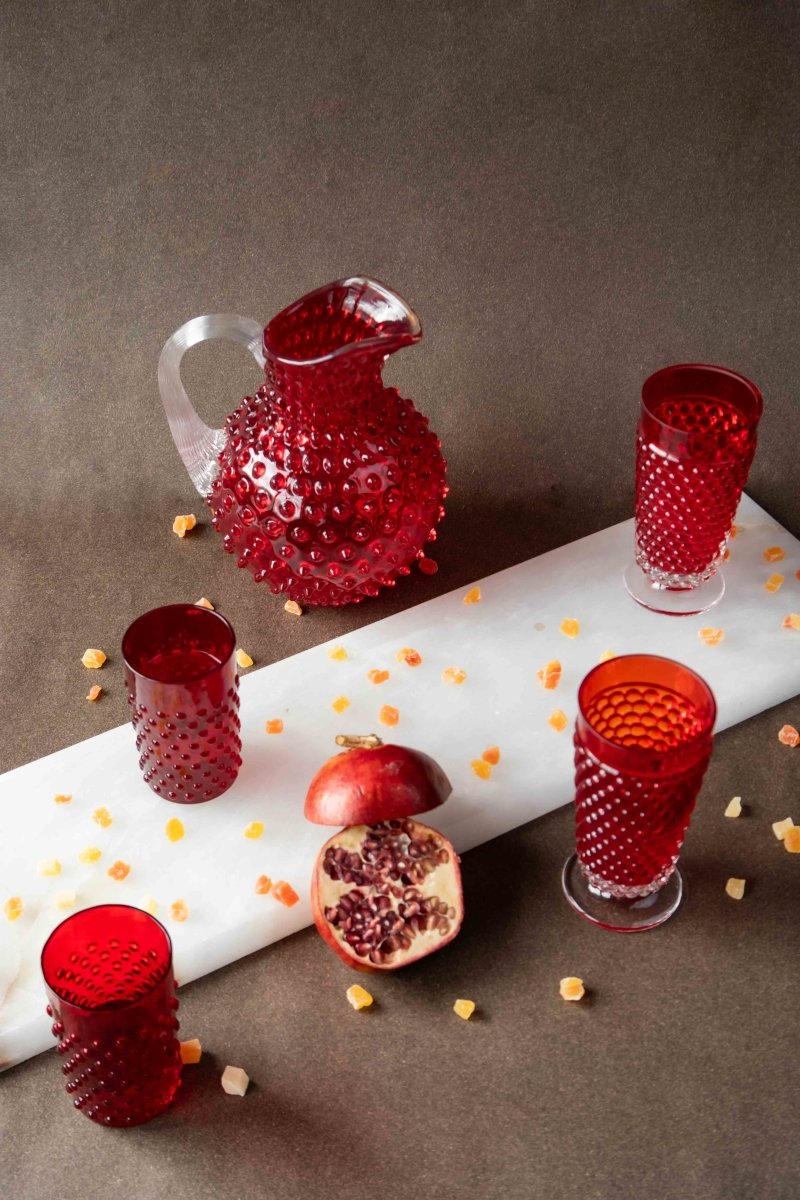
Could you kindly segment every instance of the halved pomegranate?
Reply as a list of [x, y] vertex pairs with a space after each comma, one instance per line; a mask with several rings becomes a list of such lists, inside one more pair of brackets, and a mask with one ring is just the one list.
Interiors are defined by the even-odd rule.
[[312, 913], [321, 936], [348, 965], [365, 971], [394, 970], [440, 949], [457, 935], [463, 919], [463, 900], [458, 856], [450, 842], [439, 833], [410, 816], [440, 805], [452, 790], [441, 768], [426, 755], [404, 747], [385, 746], [372, 735], [367, 738], [338, 738], [339, 744], [355, 748], [328, 761], [313, 780], [306, 801], [306, 816], [320, 823], [340, 823], [348, 826], [325, 842], [316, 861], [312, 883]]

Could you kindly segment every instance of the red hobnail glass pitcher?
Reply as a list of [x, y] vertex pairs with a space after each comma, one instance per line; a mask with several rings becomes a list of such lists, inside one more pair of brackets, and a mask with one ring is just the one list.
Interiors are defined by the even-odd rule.
[[[232, 314], [199, 316], [185, 324], [166, 342], [159, 363], [159, 386], [174, 440], [195, 486], [208, 503], [226, 550], [274, 592], [309, 605], [339, 605], [360, 601], [397, 582], [434, 537], [447, 490], [441, 444], [413, 403], [382, 383], [381, 370], [389, 354], [422, 338], [419, 318], [399, 295], [371, 279], [355, 277], [325, 285], [284, 309], [263, 329], [257, 322]], [[265, 383], [227, 418], [224, 429], [210, 430], [195, 412], [180, 381], [180, 361], [187, 348], [213, 337], [243, 342], [265, 371]]]

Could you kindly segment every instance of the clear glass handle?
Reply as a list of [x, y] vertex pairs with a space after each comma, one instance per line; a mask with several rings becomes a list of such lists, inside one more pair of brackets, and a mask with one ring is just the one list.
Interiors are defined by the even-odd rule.
[[212, 429], [205, 424], [196, 412], [184, 389], [180, 375], [180, 362], [186, 350], [201, 342], [212, 339], [225, 339], [245, 344], [261, 368], [265, 365], [262, 345], [263, 327], [256, 321], [234, 314], [210, 314], [196, 317], [185, 323], [168, 339], [161, 353], [158, 366], [158, 379], [160, 392], [175, 444], [190, 476], [199, 493], [205, 498], [210, 494], [217, 471], [217, 460], [227, 438], [223, 429]]

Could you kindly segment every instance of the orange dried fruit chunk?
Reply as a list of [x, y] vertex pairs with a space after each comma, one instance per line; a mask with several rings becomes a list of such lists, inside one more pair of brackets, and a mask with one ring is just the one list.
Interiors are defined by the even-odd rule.
[[724, 630], [719, 628], [707, 627], [701, 628], [698, 632], [698, 637], [707, 645], [712, 647], [721, 643], [725, 636]]
[[418, 560], [419, 571], [429, 576], [438, 573], [438, 562], [428, 557], [424, 556]]
[[194, 513], [175, 516], [172, 526], [172, 531], [182, 540], [185, 536], [186, 532], [194, 528], [197, 522]]
[[581, 1000], [585, 994], [585, 988], [582, 980], [578, 977], [566, 977], [560, 980], [559, 989], [561, 997], [565, 1000], [576, 1002]]
[[764, 590], [770, 593], [775, 593], [780, 590], [785, 578], [781, 573], [774, 573], [769, 578], [764, 585]]
[[254, 890], [256, 894], [265, 895], [271, 891], [272, 887], [272, 881], [267, 875], [262, 875], [257, 878]]
[[214, 606], [209, 599], [204, 596], [195, 601], [195, 606], [199, 606], [211, 611], [215, 611]]
[[467, 677], [466, 673], [463, 669], [455, 667], [448, 667], [443, 670], [442, 675], [442, 680], [447, 683], [457, 685], [463, 684]]
[[58, 859], [46, 859], [40, 861], [37, 868], [37, 874], [41, 877], [58, 876], [61, 872], [61, 865]]
[[481, 757], [486, 762], [492, 765], [497, 765], [501, 758], [499, 746], [489, 746], [483, 753]]
[[237, 665], [241, 668], [248, 668], [252, 666], [254, 661], [251, 656], [242, 649], [238, 648], [235, 656]]
[[130, 865], [118, 859], [108, 870], [107, 873], [109, 877], [118, 881], [122, 881], [127, 878], [131, 869]]
[[86, 697], [86, 701], [96, 701], [102, 693], [103, 690], [101, 686], [97, 685], [93, 685], [90, 689]]
[[335, 712], [341, 714], [350, 706], [350, 702], [348, 698], [342, 695], [334, 700], [331, 705]]
[[260, 821], [253, 821], [245, 827], [243, 833], [245, 838], [252, 840], [257, 840], [263, 835], [264, 829], [264, 824]]
[[723, 552], [722, 559], [724, 561], [728, 561], [730, 558], [730, 548], [727, 546]]
[[348, 659], [348, 653], [344, 646], [336, 646], [328, 649], [328, 657], [335, 661], [342, 661]]
[[24, 903], [21, 897], [14, 896], [7, 899], [3, 905], [3, 911], [4, 915], [9, 922], [13, 922], [17, 920], [24, 910]]
[[468, 999], [458, 999], [454, 1002], [453, 1010], [462, 1020], [469, 1020], [476, 1008], [475, 1002]]
[[389, 705], [384, 705], [380, 710], [378, 716], [381, 723], [387, 726], [395, 726], [399, 723], [400, 715], [398, 709]]
[[100, 859], [102, 853], [100, 849], [93, 846], [89, 846], [82, 850], [78, 855], [80, 862], [88, 865], [97, 861]]
[[348, 1001], [355, 1010], [359, 1010], [370, 1007], [373, 1003], [373, 997], [366, 989], [359, 985], [355, 984], [347, 988], [346, 997]]
[[81, 659], [82, 664], [87, 668], [92, 669], [98, 669], [106, 662], [107, 656], [102, 650], [89, 648], [84, 653]]
[[293, 907], [299, 900], [299, 896], [288, 882], [280, 880], [276, 883], [273, 889], [273, 894], [274, 898], [287, 907]]
[[95, 822], [102, 827], [106, 828], [112, 824], [112, 818], [108, 811], [105, 807], [99, 807], [93, 812], [92, 817]]
[[274, 735], [282, 733], [284, 728], [283, 720], [279, 718], [267, 720], [265, 724], [265, 730], [267, 734]]
[[71, 794], [58, 794], [54, 796], [54, 803], [61, 805], [68, 804], [71, 802], [72, 798]]
[[735, 900], [742, 900], [745, 891], [746, 880], [733, 877], [731, 877], [726, 881], [725, 890], [728, 896]]
[[485, 780], [490, 778], [492, 773], [492, 766], [482, 758], [471, 761], [471, 768], [474, 774], [480, 778]]
[[537, 671], [537, 678], [542, 687], [548, 690], [553, 690], [557, 688], [560, 681], [562, 670], [561, 663], [557, 660], [551, 660], [545, 667]]
[[463, 598], [463, 603], [469, 605], [476, 604], [480, 602], [482, 598], [480, 587], [475, 586], [466, 593]]
[[800, 734], [794, 726], [786, 724], [779, 731], [777, 736], [779, 741], [783, 744], [792, 747], [796, 747], [800, 741]]
[[788, 817], [772, 824], [772, 829], [774, 834], [777, 839], [783, 841], [788, 830], [794, 826], [794, 823], [791, 817]]
[[763, 558], [769, 563], [779, 562], [785, 558], [785, 551], [779, 546], [774, 546], [768, 548], [763, 551]]
[[298, 603], [292, 600], [288, 600], [284, 606], [284, 611], [291, 615], [298, 616], [302, 616], [304, 611]]
[[202, 1055], [202, 1047], [201, 1042], [196, 1038], [180, 1041], [180, 1052], [181, 1062], [186, 1065], [192, 1065], [200, 1062]]
[[785, 617], [782, 624], [784, 628], [796, 630], [800, 630], [800, 613], [792, 613]]
[[168, 840], [173, 843], [182, 839], [185, 834], [185, 829], [183, 823], [177, 818], [170, 818], [166, 824], [165, 829], [165, 834]]
[[729, 532], [729, 539], [735, 539], [738, 534], [743, 530], [743, 526], [737, 524], [733, 524]]
[[411, 648], [406, 647], [399, 650], [396, 655], [396, 661], [404, 663], [410, 667], [418, 667], [422, 662], [422, 657], [417, 651]]
[[793, 826], [786, 831], [783, 840], [785, 848], [789, 853], [800, 853], [800, 827]]
[[578, 636], [580, 629], [580, 625], [579, 621], [573, 618], [565, 618], [560, 625], [560, 632], [567, 637], [573, 639]]
[[548, 724], [556, 731], [561, 732], [565, 729], [568, 723], [568, 719], [562, 710], [557, 709], [553, 711], [548, 719]]
[[183, 922], [187, 920], [190, 914], [190, 911], [186, 903], [183, 899], [178, 899], [171, 904], [170, 909], [170, 915], [173, 920], [179, 922]]
[[798, 569], [795, 573], [795, 577], [796, 579], [800, 580], [800, 569]]
[[371, 683], [377, 685], [381, 684], [389, 679], [391, 674], [386, 670], [373, 669], [368, 672], [368, 678]]

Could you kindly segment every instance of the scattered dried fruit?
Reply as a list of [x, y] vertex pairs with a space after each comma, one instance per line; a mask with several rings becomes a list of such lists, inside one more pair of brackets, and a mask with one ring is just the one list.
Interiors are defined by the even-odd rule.
[[180, 1052], [181, 1062], [186, 1065], [192, 1065], [200, 1062], [202, 1055], [202, 1047], [201, 1042], [196, 1038], [180, 1041]]
[[470, 589], [463, 597], [463, 603], [469, 605], [476, 604], [480, 602], [482, 598], [480, 587], [477, 586]]
[[368, 679], [372, 684], [377, 685], [382, 684], [390, 678], [390, 673], [386, 670], [371, 669], [368, 673]]
[[173, 843], [182, 839], [185, 834], [185, 829], [183, 823], [177, 818], [171, 818], [166, 824], [165, 829], [165, 833], [168, 840]]
[[365, 989], [359, 985], [351, 985], [346, 991], [346, 997], [348, 1001], [354, 1009], [359, 1010], [370, 1007], [373, 1003], [373, 996]]
[[775, 836], [778, 840], [784, 840], [787, 831], [793, 827], [794, 823], [791, 817], [788, 817], [772, 824], [772, 829]]
[[303, 615], [303, 609], [298, 603], [292, 600], [288, 600], [284, 606], [284, 611], [292, 615], [299, 617]]
[[332, 702], [331, 706], [335, 712], [341, 714], [351, 705], [349, 700], [345, 695], [341, 695]]
[[178, 899], [171, 904], [170, 911], [170, 915], [173, 920], [177, 922], [185, 922], [188, 918], [190, 914], [190, 910], [183, 899]]
[[299, 900], [299, 896], [288, 882], [281, 880], [276, 883], [272, 891], [274, 898], [287, 907], [292, 908]]
[[54, 802], [60, 805], [69, 804], [72, 799], [72, 795], [62, 794], [58, 794], [54, 796]]
[[15, 896], [6, 900], [3, 905], [3, 911], [4, 915], [9, 922], [14, 922], [20, 917], [24, 910], [24, 903], [21, 897]]
[[105, 807], [99, 807], [92, 813], [92, 819], [101, 827], [106, 828], [112, 824], [112, 818], [108, 811]]
[[767, 548], [763, 552], [763, 558], [769, 563], [779, 562], [785, 558], [785, 552], [781, 547], [777, 546]]
[[717, 628], [707, 627], [701, 628], [698, 632], [698, 636], [707, 646], [715, 646], [722, 642], [725, 636], [724, 630]]
[[253, 666], [254, 661], [250, 655], [246, 653], [243, 649], [238, 648], [235, 656], [237, 665], [241, 668], [245, 669]]
[[98, 847], [90, 846], [79, 852], [79, 861], [85, 864], [90, 864], [99, 860], [102, 852]]
[[418, 561], [418, 566], [421, 572], [427, 575], [435, 575], [438, 571], [438, 563], [434, 560], [428, 557], [423, 556]]
[[735, 539], [742, 530], [743, 526], [737, 524], [733, 524], [730, 530], [728, 535], [730, 539]]
[[44, 859], [39, 862], [37, 869], [37, 874], [42, 877], [58, 876], [61, 872], [61, 865], [58, 859]]
[[85, 700], [93, 702], [99, 698], [103, 690], [100, 685], [93, 685], [90, 689]]
[[348, 651], [342, 646], [336, 646], [328, 649], [328, 657], [336, 661], [342, 661], [348, 659]]
[[800, 827], [793, 826], [786, 831], [783, 840], [785, 848], [789, 853], [800, 853]]
[[396, 655], [396, 661], [404, 663], [410, 667], [418, 667], [422, 662], [422, 657], [416, 650], [407, 647], [399, 650]]
[[578, 636], [580, 629], [579, 621], [573, 618], [565, 618], [560, 625], [560, 632], [565, 636], [572, 639]]
[[796, 747], [800, 741], [800, 733], [793, 725], [785, 724], [779, 731], [777, 735], [779, 742], [790, 747]]
[[179, 538], [184, 539], [186, 532], [194, 528], [197, 522], [194, 514], [177, 515], [173, 520], [172, 530]]
[[475, 775], [482, 779], [486, 780], [490, 778], [492, 774], [492, 766], [482, 758], [471, 761], [471, 768]]
[[272, 888], [272, 881], [267, 875], [262, 875], [257, 878], [254, 890], [256, 894], [263, 895], [269, 894]]
[[609, 661], [617, 656], [614, 651], [609, 650], [605, 650], [598, 661], [599, 663], [603, 663]]
[[566, 727], [568, 723], [568, 719], [562, 710], [558, 709], [553, 711], [548, 719], [548, 723], [552, 728], [558, 732], [562, 732]]
[[209, 599], [205, 597], [202, 597], [195, 602], [195, 606], [199, 606], [211, 611], [216, 611], [214, 606]]
[[76, 902], [76, 895], [74, 891], [63, 890], [56, 893], [54, 897], [55, 907], [61, 910], [66, 910], [75, 906]]
[[151, 915], [155, 916], [158, 909], [157, 901], [152, 896], [145, 896], [140, 902], [139, 907]]
[[458, 685], [463, 684], [467, 677], [466, 673], [463, 669], [455, 667], [448, 667], [443, 670], [442, 675], [442, 680], [447, 683]]
[[724, 816], [727, 818], [736, 818], [740, 817], [742, 810], [741, 797], [735, 795], [730, 801], [724, 811]]
[[118, 881], [123, 881], [128, 875], [131, 869], [130, 865], [118, 859], [107, 871], [108, 876]]
[[561, 663], [557, 660], [551, 660], [545, 667], [537, 671], [537, 678], [542, 687], [548, 690], [553, 690], [557, 688], [560, 681], [562, 670]]
[[484, 761], [492, 765], [497, 765], [499, 762], [501, 757], [499, 747], [495, 746], [490, 746], [483, 752], [482, 757]]
[[284, 728], [283, 720], [279, 718], [267, 720], [265, 724], [265, 730], [267, 734], [274, 735], [282, 733]]
[[585, 988], [582, 980], [577, 977], [566, 977], [560, 980], [559, 988], [561, 997], [567, 1001], [580, 1001], [585, 994]]
[[264, 829], [264, 824], [260, 821], [253, 821], [244, 829], [243, 833], [244, 837], [253, 840], [257, 840], [263, 835]]
[[378, 716], [379, 721], [383, 724], [390, 727], [396, 726], [399, 722], [400, 718], [399, 710], [395, 707], [388, 705], [384, 705], [380, 710]]
[[796, 579], [800, 580], [800, 569], [798, 569], [795, 573], [795, 577]]
[[81, 659], [82, 664], [87, 668], [92, 669], [97, 669], [103, 666], [107, 659], [106, 655], [102, 650], [96, 649], [87, 649], [84, 653]]
[[745, 880], [732, 877], [726, 881], [725, 890], [728, 896], [737, 901], [742, 899], [744, 895], [746, 882]]
[[462, 1020], [469, 1020], [475, 1010], [476, 1006], [474, 1001], [466, 999], [457, 999], [453, 1006], [453, 1010]]
[[730, 548], [726, 547], [723, 552], [722, 557], [722, 561], [728, 561], [730, 558]]
[[249, 1078], [246, 1072], [241, 1068], [227, 1065], [221, 1077], [221, 1084], [224, 1091], [228, 1094], [243, 1097], [247, 1090], [249, 1083]]
[[764, 590], [770, 593], [776, 593], [781, 587], [785, 579], [784, 575], [777, 573], [772, 574], [764, 585]]
[[786, 616], [783, 621], [782, 624], [784, 628], [796, 630], [800, 630], [800, 613], [793, 613]]

